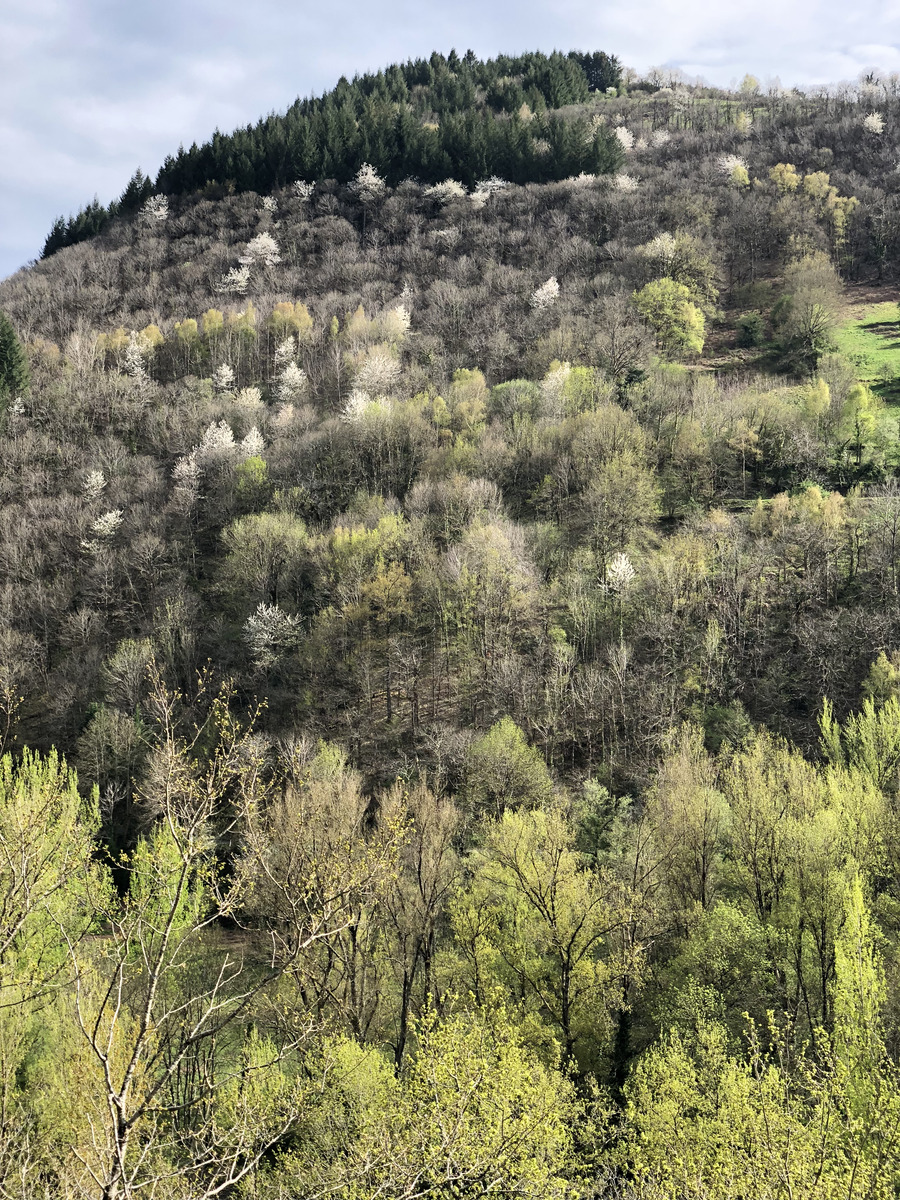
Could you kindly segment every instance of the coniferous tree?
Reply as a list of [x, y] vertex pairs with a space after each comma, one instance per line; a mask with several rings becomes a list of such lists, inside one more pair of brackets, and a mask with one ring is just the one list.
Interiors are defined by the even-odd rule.
[[584, 53], [572, 51], [568, 57], [576, 62], [584, 72], [589, 90], [605, 92], [610, 88], [617, 88], [620, 83], [622, 70], [621, 64], [615, 55], [608, 55], [602, 51], [592, 53]]
[[30, 379], [27, 358], [13, 326], [6, 314], [0, 311], [0, 419], [2, 419], [10, 402], [29, 388]]
[[135, 172], [122, 194], [117, 204], [118, 211], [125, 212], [137, 211], [153, 193], [153, 183], [143, 172], [139, 166]]

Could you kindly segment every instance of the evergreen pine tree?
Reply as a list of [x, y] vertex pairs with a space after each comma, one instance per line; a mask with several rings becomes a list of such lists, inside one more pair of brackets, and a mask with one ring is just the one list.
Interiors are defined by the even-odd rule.
[[28, 389], [30, 381], [29, 369], [25, 353], [11, 322], [4, 312], [0, 311], [0, 419], [4, 415], [9, 403], [16, 397]]
[[60, 216], [56, 218], [46, 239], [41, 254], [41, 258], [47, 258], [67, 244], [66, 235], [66, 221], [64, 217]]
[[118, 210], [122, 212], [133, 212], [139, 209], [153, 193], [153, 183], [143, 172], [139, 166], [133, 175], [118, 201]]

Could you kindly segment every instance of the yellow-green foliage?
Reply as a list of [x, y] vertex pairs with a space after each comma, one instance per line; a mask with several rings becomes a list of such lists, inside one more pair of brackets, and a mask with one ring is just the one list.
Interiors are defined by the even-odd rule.
[[257, 314], [252, 301], [248, 300], [244, 308], [238, 312], [230, 311], [225, 318], [225, 326], [229, 332], [238, 334], [248, 339], [253, 339], [256, 335]]
[[224, 316], [221, 310], [211, 308], [207, 310], [202, 314], [201, 321], [201, 326], [204, 337], [210, 340], [219, 336], [224, 331]]
[[165, 339], [161, 331], [157, 325], [151, 323], [143, 329], [137, 332], [136, 339], [143, 353], [150, 354], [160, 346], [164, 344]]
[[[297, 587], [299, 573], [309, 549], [309, 538], [304, 522], [289, 513], [262, 512], [245, 516], [228, 526], [221, 536], [226, 554], [221, 569], [222, 582], [228, 591], [248, 606], [261, 602], [276, 604]], [[238, 486], [250, 489], [266, 487], [267, 472], [264, 460], [251, 459], [244, 463]]]
[[[621, 1003], [621, 984], [609, 962], [607, 942], [614, 939], [627, 907], [623, 893], [612, 876], [586, 868], [573, 845], [572, 833], [562, 809], [551, 805], [535, 811], [507, 811], [485, 826], [483, 845], [473, 857], [471, 884], [455, 898], [452, 916], [465, 982], [487, 1002], [495, 988], [512, 1002], [518, 997], [517, 1019], [547, 1054], [547, 1031], [541, 1028], [547, 1022], [568, 1063], [580, 1056], [585, 1070], [609, 1026], [609, 1012]], [[512, 802], [526, 802], [525, 787], [515, 787]], [[634, 972], [637, 964], [619, 964], [620, 970]]]
[[824, 702], [821, 723], [823, 749], [834, 764], [846, 764], [854, 770], [865, 773], [878, 789], [887, 790], [893, 786], [900, 768], [900, 699], [892, 693], [878, 706], [873, 695], [865, 700], [860, 711], [849, 716], [842, 728], [837, 725], [829, 701]]
[[96, 342], [96, 350], [98, 355], [119, 362], [129, 343], [129, 333], [121, 326], [109, 333], [99, 335]]
[[738, 1194], [760, 1200], [880, 1200], [892, 1196], [898, 1177], [896, 1153], [897, 1098], [892, 1078], [884, 1076], [878, 1100], [859, 1119], [845, 1109], [847, 1077], [838, 1060], [823, 1068], [803, 1058], [790, 1075], [754, 1034], [747, 1058], [731, 1051], [723, 1027], [703, 1021], [692, 1038], [672, 1033], [638, 1065], [629, 1088], [628, 1116], [629, 1132], [623, 1149], [631, 1170], [635, 1171], [641, 1200], [730, 1200]]
[[175, 323], [174, 327], [177, 338], [186, 345], [194, 345], [199, 339], [198, 322], [192, 318], [188, 318], [184, 320]]
[[796, 191], [800, 184], [801, 178], [797, 172], [796, 167], [792, 164], [778, 163], [769, 170], [769, 177], [783, 193], [791, 193]]
[[701, 310], [692, 302], [690, 289], [684, 284], [669, 278], [663, 278], [650, 282], [632, 296], [636, 310], [653, 330], [661, 349], [669, 356], [676, 357], [702, 353], [705, 335], [705, 319]]
[[39, 995], [64, 969], [66, 937], [76, 940], [91, 927], [93, 917], [89, 894], [102, 886], [100, 876], [93, 866], [93, 841], [98, 825], [96, 793], [86, 802], [79, 793], [75, 774], [53, 751], [45, 759], [26, 750], [18, 763], [7, 754], [0, 762], [0, 983], [0, 1003], [9, 1003], [33, 994]]
[[292, 1183], [332, 1190], [351, 1200], [367, 1200], [374, 1195], [398, 1198], [452, 1189], [456, 1194], [495, 1194], [527, 1200], [552, 1200], [573, 1194], [565, 1176], [572, 1168], [573, 1129], [582, 1111], [571, 1084], [558, 1073], [533, 1061], [512, 1028], [502, 1006], [491, 1011], [462, 1014], [442, 1022], [428, 1014], [416, 1029], [417, 1048], [404, 1072], [397, 1079], [378, 1054], [350, 1043], [338, 1044], [325, 1053], [330, 1066], [330, 1082], [320, 1118], [310, 1125], [305, 1147], [284, 1157], [278, 1174], [293, 1196]]
[[268, 327], [279, 339], [294, 333], [302, 337], [308, 336], [312, 329], [313, 323], [306, 306], [302, 302], [283, 301], [276, 304], [267, 322]]
[[825, 172], [813, 172], [803, 178], [802, 191], [813, 203], [832, 225], [835, 244], [839, 245], [845, 240], [847, 224], [850, 216], [859, 203], [856, 197], [842, 197], [831, 183], [829, 174]]
[[261, 456], [251, 456], [238, 465], [235, 471], [237, 494], [242, 503], [250, 507], [258, 507], [264, 504], [269, 491], [269, 480], [267, 463]]
[[728, 1200], [737, 1194], [767, 1200], [891, 1197], [900, 1178], [898, 1119], [900, 1112], [897, 1071], [886, 1055], [881, 1024], [885, 986], [858, 875], [851, 875], [843, 889], [836, 885], [843, 921], [835, 939], [834, 1034], [818, 1029], [818, 1052], [789, 1050], [790, 1029], [779, 1031], [773, 1022], [764, 1039], [751, 1024], [745, 1054], [728, 1037], [724, 1027], [700, 1014], [692, 1033], [671, 1032], [638, 1063], [628, 1087], [628, 1131], [622, 1145], [622, 1156], [636, 1176], [640, 1196], [650, 1200]]

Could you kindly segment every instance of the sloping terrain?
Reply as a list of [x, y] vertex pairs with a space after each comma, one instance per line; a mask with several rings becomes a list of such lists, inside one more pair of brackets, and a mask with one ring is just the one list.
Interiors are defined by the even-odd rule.
[[480, 63], [466, 55], [397, 67], [169, 160], [153, 186], [141, 175], [120, 202], [58, 224], [41, 259], [0, 287], [0, 647], [0, 951], [0, 1195], [278, 1198], [492, 1195], [650, 1200], [893, 1195], [898, 1183], [898, 765], [900, 761], [900, 428], [897, 421], [898, 101], [892, 81], [807, 95], [630, 83], [607, 56], [553, 55]]

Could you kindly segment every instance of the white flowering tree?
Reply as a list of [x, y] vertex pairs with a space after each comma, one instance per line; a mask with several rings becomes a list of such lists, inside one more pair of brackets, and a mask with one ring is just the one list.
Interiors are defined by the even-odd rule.
[[362, 420], [366, 409], [372, 402], [371, 396], [359, 387], [355, 387], [351, 391], [342, 411], [342, 419], [352, 423], [357, 423]]
[[386, 350], [376, 347], [367, 354], [356, 375], [355, 383], [357, 387], [372, 394], [388, 393], [399, 380], [401, 371], [400, 362]]
[[164, 222], [169, 217], [169, 205], [168, 198], [160, 193], [148, 197], [141, 210], [141, 216], [146, 222], [151, 224]]
[[606, 579], [603, 589], [614, 599], [618, 617], [620, 652], [624, 650], [623, 639], [625, 600], [636, 575], [635, 569], [626, 553], [618, 552], [606, 565], [605, 575]]
[[298, 617], [290, 615], [274, 604], [260, 603], [244, 624], [244, 637], [254, 661], [258, 667], [266, 669], [274, 665], [278, 658], [296, 644], [301, 630], [301, 622]]
[[251, 267], [249, 263], [243, 263], [230, 269], [222, 275], [216, 287], [217, 292], [240, 295], [245, 295], [249, 287]]
[[667, 273], [667, 269], [671, 264], [676, 252], [676, 239], [670, 232], [664, 232], [636, 248], [635, 254], [641, 257], [660, 264], [663, 273]]
[[349, 190], [358, 196], [362, 207], [363, 221], [362, 232], [365, 238], [368, 209], [384, 197], [387, 187], [386, 182], [371, 164], [363, 163], [354, 178], [349, 185]]
[[239, 452], [238, 456], [240, 460], [245, 461], [249, 458], [258, 457], [262, 457], [265, 448], [265, 444], [262, 435], [257, 427], [253, 426], [242, 440], [239, 447]]
[[731, 182], [739, 186], [749, 186], [749, 180], [748, 163], [744, 158], [738, 155], [728, 153], [718, 156], [716, 160], [716, 169], [723, 175], [729, 178]]
[[175, 487], [173, 497], [175, 508], [183, 514], [188, 515], [199, 499], [202, 470], [198, 459], [196, 449], [189, 454], [183, 456], [176, 461], [172, 474]]
[[296, 352], [296, 344], [292, 334], [278, 342], [275, 349], [274, 356], [274, 364], [277, 371], [282, 369], [289, 363], [293, 362]]
[[635, 569], [626, 553], [620, 552], [615, 555], [607, 565], [606, 570], [606, 584], [610, 591], [618, 595], [627, 591], [636, 576]]
[[228, 363], [223, 363], [216, 368], [213, 374], [212, 380], [215, 390], [221, 392], [226, 392], [233, 389], [235, 382], [235, 374], [233, 369]]
[[479, 181], [470, 196], [471, 203], [477, 209], [483, 208], [489, 199], [510, 186], [509, 182], [495, 175]]
[[630, 152], [634, 147], [635, 141], [634, 135], [625, 127], [620, 125], [613, 128], [613, 133], [625, 153]]
[[627, 173], [621, 172], [615, 175], [613, 179], [613, 186], [617, 191], [625, 193], [634, 193], [638, 188], [638, 182], [636, 178]]
[[119, 509], [105, 511], [92, 525], [92, 532], [99, 540], [109, 541], [113, 538], [120, 528], [123, 521], [123, 510]]
[[273, 266], [278, 264], [281, 260], [279, 248], [274, 237], [269, 232], [263, 232], [256, 235], [248, 244], [244, 253], [238, 261], [245, 266], [251, 266], [261, 264], [265, 266]]
[[206, 468], [237, 465], [248, 458], [261, 456], [264, 449], [264, 441], [257, 427], [253, 426], [245, 437], [238, 443], [229, 424], [225, 419], [212, 423], [206, 428], [200, 442], [191, 452], [175, 465], [176, 485], [182, 484], [192, 489], [195, 481], [199, 484], [200, 473]]
[[204, 432], [200, 442], [193, 452], [197, 462], [201, 467], [226, 462], [234, 462], [237, 457], [237, 448], [231, 427], [224, 419], [217, 422], [212, 422]]
[[476, 185], [476, 191], [484, 193], [488, 195], [493, 195], [510, 187], [510, 182], [495, 175], [479, 181]]
[[403, 341], [411, 326], [411, 313], [407, 305], [401, 302], [388, 310], [381, 317], [381, 328], [388, 341], [395, 343]]
[[356, 194], [364, 205], [369, 205], [383, 197], [386, 191], [386, 182], [371, 164], [363, 162], [349, 186], [350, 190]]
[[862, 124], [866, 132], [875, 135], [879, 135], [884, 132], [885, 124], [882, 113], [876, 110], [866, 116], [863, 120]]
[[122, 364], [124, 372], [138, 383], [146, 383], [148, 379], [144, 358], [145, 354], [145, 346], [141, 341], [137, 333], [132, 330], [130, 334], [128, 344], [123, 355]]
[[538, 313], [542, 313], [553, 307], [559, 298], [560, 288], [556, 276], [552, 276], [532, 292], [529, 303], [532, 309]]
[[306, 396], [308, 389], [308, 380], [305, 371], [293, 362], [288, 362], [277, 375], [274, 391], [277, 398], [285, 403], [293, 403], [302, 399]]
[[88, 472], [83, 483], [83, 492], [87, 501], [91, 503], [98, 500], [107, 486], [107, 480], [102, 470], [95, 469]]
[[456, 200], [465, 198], [467, 194], [462, 184], [452, 179], [447, 179], [443, 181], [425, 189], [424, 195], [434, 200], [441, 205], [446, 205]]
[[91, 526], [89, 538], [82, 540], [81, 545], [82, 549], [91, 554], [96, 554], [110, 544], [121, 527], [123, 520], [123, 511], [119, 509], [113, 509], [105, 512], [95, 519]]
[[315, 184], [302, 180], [296, 180], [292, 185], [293, 194], [302, 201], [308, 201], [313, 195], [315, 188]]

